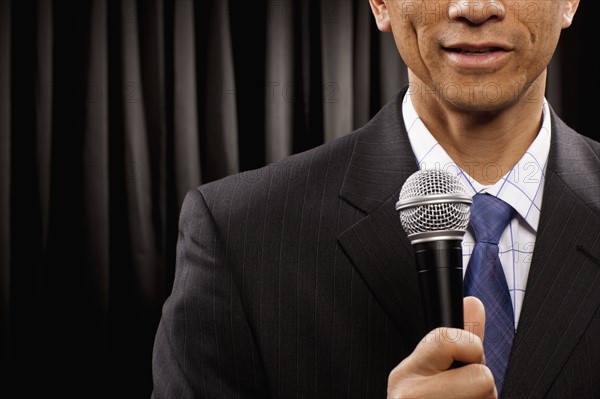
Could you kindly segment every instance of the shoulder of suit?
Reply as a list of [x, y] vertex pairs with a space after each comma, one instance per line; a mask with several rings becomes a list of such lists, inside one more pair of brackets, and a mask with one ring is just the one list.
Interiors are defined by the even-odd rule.
[[233, 174], [204, 184], [196, 188], [206, 197], [219, 196], [226, 192], [248, 193], [252, 191], [254, 195], [259, 197], [272, 189], [274, 185], [287, 185], [302, 184], [308, 175], [318, 170], [323, 171], [330, 167], [333, 160], [345, 159], [350, 157], [353, 145], [359, 132], [355, 131], [346, 135], [308, 150], [288, 156], [278, 161], [270, 163], [262, 167]]

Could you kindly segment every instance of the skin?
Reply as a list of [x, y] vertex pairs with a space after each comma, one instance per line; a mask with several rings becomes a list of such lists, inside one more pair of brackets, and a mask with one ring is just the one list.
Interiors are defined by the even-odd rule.
[[[408, 67], [411, 98], [417, 112], [429, 130], [454, 161], [477, 181], [485, 185], [494, 184], [515, 165], [532, 143], [540, 129], [548, 64], [555, 50], [562, 30], [570, 26], [580, 0], [369, 0], [379, 30], [393, 34], [399, 52]], [[388, 398], [439, 398], [450, 397], [473, 398], [495, 398], [497, 394], [492, 374], [485, 364], [482, 347], [485, 312], [482, 303], [474, 298], [465, 298], [465, 320], [480, 326], [474, 330], [437, 329], [424, 338], [414, 351], [390, 373], [388, 383]], [[491, 162], [502, 173], [485, 174]], [[449, 369], [454, 360], [468, 364], [459, 368]], [[444, 336], [461, 338], [457, 339], [431, 339]]]
[[[541, 126], [544, 91], [547, 75], [547, 66], [555, 50], [562, 30], [571, 25], [580, 0], [369, 0], [378, 28], [384, 32], [392, 32], [399, 52], [409, 69], [409, 83], [415, 109], [429, 130], [453, 160], [476, 180], [485, 185], [493, 184], [512, 168], [523, 155], [535, 138]], [[463, 56], [463, 63], [455, 62], [460, 48], [480, 52], [492, 49], [498, 60], [484, 65], [474, 54]], [[490, 163], [499, 166], [502, 173], [496, 172], [497, 168], [488, 168]], [[464, 66], [469, 58], [476, 64]], [[496, 171], [493, 175], [485, 172], [490, 170]]]
[[[466, 297], [464, 301], [464, 311], [465, 329], [461, 330], [450, 328], [437, 328], [421, 340], [411, 355], [404, 359], [390, 374], [388, 380], [388, 399], [407, 398], [497, 398], [495, 383], [491, 371], [485, 365], [483, 344], [485, 323], [485, 311], [482, 302], [474, 297]], [[461, 368], [448, 369], [455, 360], [466, 364]]]

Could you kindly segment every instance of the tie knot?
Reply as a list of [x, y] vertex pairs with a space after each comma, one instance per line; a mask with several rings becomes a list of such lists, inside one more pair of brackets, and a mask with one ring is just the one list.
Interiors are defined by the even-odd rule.
[[474, 233], [476, 241], [481, 242], [485, 242], [497, 245], [502, 233], [512, 218], [515, 212], [514, 208], [510, 205], [498, 198], [494, 196], [486, 194], [476, 194], [473, 198], [473, 203], [471, 206], [470, 224]]

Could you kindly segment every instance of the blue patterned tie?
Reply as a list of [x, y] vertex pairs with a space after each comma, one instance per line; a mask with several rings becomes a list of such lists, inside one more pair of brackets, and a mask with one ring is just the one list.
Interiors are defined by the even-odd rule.
[[514, 209], [508, 204], [493, 196], [485, 194], [475, 194], [471, 208], [470, 226], [473, 230], [476, 242], [469, 262], [464, 280], [464, 290], [465, 296], [475, 296], [483, 302], [486, 312], [486, 323], [484, 337], [484, 349], [487, 365], [493, 373], [499, 397], [503, 385], [505, 373], [515, 332], [513, 307], [504, 272], [500, 262], [498, 242], [502, 233], [514, 215]]

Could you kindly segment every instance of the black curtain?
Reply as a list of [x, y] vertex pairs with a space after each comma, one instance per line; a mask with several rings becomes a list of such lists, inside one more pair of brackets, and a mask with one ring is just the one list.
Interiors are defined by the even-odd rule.
[[[174, 257], [179, 209], [186, 191], [198, 185], [238, 171], [259, 167], [341, 136], [364, 124], [406, 81], [406, 72], [391, 36], [376, 30], [367, 0], [301, 0], [196, 2], [191, 0], [59, 0], [0, 0], [0, 372], [1, 397], [31, 397], [53, 394], [63, 397], [149, 397], [151, 390], [151, 351], [162, 304], [169, 293], [174, 273]], [[583, 0], [573, 28], [567, 31], [550, 68], [548, 96], [558, 113], [581, 133], [599, 139], [596, 123], [598, 53], [591, 50], [592, 26], [591, 0]]]

